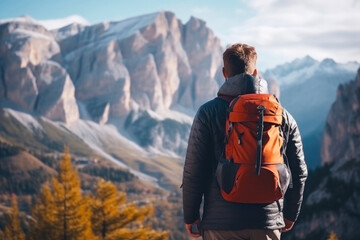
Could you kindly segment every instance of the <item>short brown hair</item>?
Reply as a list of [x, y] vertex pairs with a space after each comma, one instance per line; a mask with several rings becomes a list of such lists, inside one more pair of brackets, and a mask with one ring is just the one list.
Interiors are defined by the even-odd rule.
[[229, 77], [239, 74], [243, 73], [252, 74], [256, 68], [257, 54], [255, 48], [251, 46], [246, 44], [236, 43], [227, 48], [223, 54], [224, 68]]

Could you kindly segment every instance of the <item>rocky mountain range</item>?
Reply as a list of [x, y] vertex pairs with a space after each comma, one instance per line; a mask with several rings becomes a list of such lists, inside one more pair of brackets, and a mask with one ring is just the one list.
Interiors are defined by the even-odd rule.
[[222, 49], [220, 42], [201, 19], [192, 18], [184, 25], [171, 12], [159, 12], [116, 22], [105, 22], [90, 26], [74, 24], [50, 32], [32, 18], [25, 17], [2, 22], [0, 26], [0, 98], [2, 106], [45, 117], [50, 120], [63, 122], [70, 125], [80, 119], [93, 121], [100, 124], [114, 124], [121, 133], [142, 146], [168, 150], [183, 155], [192, 118], [180, 111], [193, 114], [203, 102], [215, 96], [218, 88]]

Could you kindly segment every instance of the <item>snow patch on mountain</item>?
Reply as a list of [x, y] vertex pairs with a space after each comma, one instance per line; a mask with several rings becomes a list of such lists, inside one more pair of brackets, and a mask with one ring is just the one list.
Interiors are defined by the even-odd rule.
[[[162, 156], [177, 158], [183, 158], [174, 152], [166, 149], [165, 149], [160, 145], [162, 144], [158, 144], [158, 146], [154, 145], [147, 148], [148, 152], [149, 155]], [[160, 139], [163, 137], [161, 136], [156, 136]]]
[[155, 178], [143, 173], [130, 168], [130, 167], [123, 163], [118, 159], [117, 159], [104, 151], [103, 149], [95, 145], [90, 142], [85, 141], [91, 148], [95, 150], [100, 154], [106, 158], [120, 167], [121, 167], [130, 171], [129, 172], [140, 178], [140, 179], [144, 181], [149, 182], [159, 187], [158, 183], [157, 185], [158, 180]]
[[19, 28], [18, 28], [14, 30], [14, 33], [16, 33], [20, 35], [22, 35], [27, 38], [30, 37], [36, 38], [40, 38], [46, 40], [53, 41], [53, 38], [47, 35], [37, 32], [32, 31], [30, 30]]
[[291, 85], [296, 83], [299, 84], [304, 81], [314, 73], [318, 66], [319, 62], [309, 56], [305, 56], [307, 57], [296, 59], [291, 62], [280, 65], [272, 69], [265, 71], [264, 76], [266, 76], [266, 79], [275, 79], [277, 83], [281, 86]]
[[74, 23], [81, 24], [79, 25], [84, 25], [86, 26], [91, 24], [86, 20], [86, 19], [81, 16], [77, 15], [72, 15], [64, 18], [45, 20], [38, 20], [37, 22], [45, 27], [46, 29], [51, 30], [58, 29]]
[[318, 67], [318, 63], [316, 64], [315, 64], [306, 68], [301, 69], [293, 71], [281, 77], [275, 79], [279, 82], [279, 84], [282, 86], [290, 85], [295, 84], [300, 84], [304, 82], [310, 77], [312, 76]]
[[3, 108], [5, 112], [5, 116], [9, 116], [10, 115], [16, 119], [18, 121], [25, 127], [34, 134], [35, 129], [36, 130], [44, 131], [43, 127], [42, 127], [36, 119], [32, 116], [26, 113], [21, 112], [11, 109], [7, 108]]
[[275, 79], [278, 84], [283, 88], [296, 84], [302, 84], [312, 77], [317, 73], [321, 73], [334, 74], [340, 71], [351, 72], [356, 72], [359, 65], [359, 62], [338, 63], [331, 59], [325, 59], [320, 62], [316, 60], [309, 56], [305, 56], [307, 57], [295, 59], [294, 61], [280, 65], [274, 68], [265, 71], [264, 76], [268, 79]]
[[131, 168], [120, 160], [111, 155], [104, 151], [104, 148], [106, 144], [105, 140], [112, 141], [116, 141], [117, 144], [123, 144], [132, 148], [135, 152], [139, 152], [145, 155], [146, 153], [145, 151], [134, 143], [128, 140], [119, 134], [114, 126], [110, 125], [100, 125], [90, 121], [78, 120], [70, 125], [66, 125], [59, 123], [70, 131], [75, 134], [94, 150], [107, 159], [114, 163], [118, 166], [122, 168], [127, 169], [133, 174], [143, 180], [157, 185], [157, 179], [148, 175], [135, 170]]
[[[108, 160], [120, 167], [128, 170], [133, 174], [138, 177], [142, 180], [146, 181], [158, 186], [157, 179], [139, 171], [133, 169], [118, 159], [107, 153], [103, 149], [105, 145], [104, 139], [107, 139], [111, 137], [116, 140], [118, 144], [122, 144], [126, 145], [138, 153], [147, 154], [143, 149], [134, 143], [128, 140], [119, 134], [114, 126], [110, 125], [100, 125], [90, 121], [79, 120], [69, 125], [67, 125], [62, 122], [55, 122], [43, 117], [40, 119], [50, 124], [62, 131], [68, 131], [74, 134], [83, 140], [89, 147]], [[7, 108], [3, 108], [6, 116], [11, 116], [13, 117], [31, 132], [34, 133], [35, 130], [39, 130], [45, 133], [45, 131], [39, 122], [32, 115]]]
[[69, 129], [69, 130], [81, 138], [86, 140], [98, 146], [103, 146], [105, 141], [109, 141], [116, 140], [127, 146], [131, 147], [134, 151], [142, 153], [145, 155], [146, 153], [143, 148], [142, 148], [135, 143], [129, 140], [123, 136], [117, 131], [116, 127], [110, 124], [100, 125], [91, 121], [79, 120], [65, 127]]
[[159, 14], [157, 11], [157, 13], [147, 14], [148, 15], [139, 16], [115, 22], [110, 22], [109, 30], [105, 32], [102, 36], [103, 37], [107, 37], [111, 36], [112, 37], [116, 36], [116, 38], [121, 39], [128, 37], [132, 35], [137, 31], [147, 26], [153, 22]]
[[14, 22], [31, 23], [37, 23], [37, 21], [31, 17], [27, 15], [25, 15], [18, 17], [14, 18], [0, 19], [0, 24], [4, 24], [10, 22]]
[[[42, 120], [53, 125], [62, 131], [68, 131], [76, 135], [80, 138], [92, 149], [102, 156], [120, 167], [128, 170], [140, 179], [158, 186], [156, 178], [131, 168], [120, 160], [104, 151], [104, 148], [106, 144], [105, 139], [112, 139], [109, 141], [116, 141], [116, 144], [123, 144], [134, 150], [138, 154], [142, 154], [145, 156], [149, 154], [136, 144], [128, 140], [119, 134], [114, 126], [110, 125], [100, 125], [90, 121], [79, 120], [69, 125], [65, 124], [62, 122], [55, 122], [41, 116]], [[12, 116], [20, 123], [30, 131], [33, 133], [39, 130], [45, 133], [44, 129], [34, 116], [8, 108], [3, 108], [6, 117]]]
[[86, 143], [91, 144], [96, 146], [100, 146], [103, 144], [102, 143], [97, 133], [94, 128], [96, 124], [92, 122], [79, 120], [67, 126], [63, 125], [65, 126], [72, 132], [78, 136], [86, 142]]
[[162, 121], [166, 119], [171, 119], [176, 121], [180, 123], [185, 123], [192, 124], [193, 118], [186, 114], [175, 110], [166, 109], [161, 111], [155, 112], [156, 111], [146, 110], [146, 111], [152, 118], [158, 120], [158, 121]]
[[179, 104], [176, 104], [171, 107], [172, 110], [177, 112], [180, 113], [184, 114], [188, 116], [194, 117], [196, 113], [196, 110], [192, 108], [188, 108], [183, 106]]

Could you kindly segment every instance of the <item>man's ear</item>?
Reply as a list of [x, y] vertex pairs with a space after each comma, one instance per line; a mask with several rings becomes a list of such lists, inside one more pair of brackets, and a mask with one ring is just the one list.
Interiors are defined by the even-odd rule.
[[226, 80], [228, 78], [227, 75], [227, 74], [224, 67], [223, 66], [222, 71], [223, 75]]
[[256, 68], [255, 68], [252, 75], [256, 76], [258, 73]]

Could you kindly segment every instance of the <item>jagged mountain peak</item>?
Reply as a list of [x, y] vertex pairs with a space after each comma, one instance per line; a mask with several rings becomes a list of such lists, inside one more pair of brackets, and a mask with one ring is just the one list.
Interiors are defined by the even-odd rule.
[[66, 26], [51, 31], [54, 35], [54, 36], [57, 41], [61, 41], [65, 39], [75, 35], [84, 30], [87, 26], [82, 24], [77, 23], [73, 23]]
[[319, 63], [318, 61], [309, 56], [306, 56], [302, 58], [298, 58], [290, 62], [280, 65], [276, 66], [275, 68], [266, 70], [264, 74], [265, 77], [275, 79], [281, 85], [286, 85], [295, 83], [302, 79], [301, 75], [305, 75], [311, 71], [312, 71], [312, 68], [316, 67]]
[[325, 59], [321, 61], [320, 65], [326, 67], [333, 67], [337, 64], [333, 59], [329, 58], [325, 58]]
[[38, 24], [38, 23], [35, 19], [28, 15], [23, 15], [18, 17], [5, 19], [0, 19], [0, 24], [9, 23], [27, 23]]
[[[157, 19], [165, 17], [170, 21], [174, 18], [176, 18], [174, 13], [170, 12], [162, 11], [164, 12], [156, 12], [148, 14], [142, 15], [120, 20], [100, 22], [91, 26], [88, 21], [82, 17], [78, 15], [74, 15], [61, 19], [47, 20], [39, 21], [39, 23], [43, 24], [46, 28], [55, 32], [65, 32], [69, 31], [69, 29], [90, 27], [95, 28], [98, 32], [100, 39], [102, 34], [110, 34], [122, 32], [118, 30], [121, 30], [128, 35], [132, 35], [134, 32], [139, 30], [143, 27], [151, 24], [156, 23]], [[107, 33], [107, 30], [111, 28], [116, 28], [114, 31]]]
[[[149, 42], [159, 39], [159, 37], [165, 38], [170, 34], [179, 37], [180, 35], [179, 31], [181, 26], [181, 22], [177, 20], [174, 13], [162, 11], [164, 12], [157, 12], [116, 21], [101, 22], [87, 27], [80, 27], [74, 24], [70, 27], [57, 30], [58, 35], [57, 39], [62, 46], [64, 54], [77, 50], [81, 50], [81, 48], [90, 48], [97, 47], [100, 45], [105, 45], [114, 40], [118, 42], [135, 36], [136, 40], [141, 38], [142, 41]], [[72, 37], [76, 38], [76, 44], [73, 39], [66, 39], [67, 37], [72, 38]], [[127, 47], [125, 51], [133, 49]], [[71, 41], [71, 45], [67, 43]]]
[[193, 16], [192, 15], [186, 24], [187, 26], [191, 26], [195, 28], [204, 27], [206, 26], [206, 22], [203, 20], [199, 18]]
[[65, 27], [69, 25], [75, 24], [79, 25], [86, 26], [90, 25], [88, 21], [86, 19], [79, 15], [71, 15], [66, 17], [58, 19], [43, 20], [37, 21], [41, 24], [47, 29], [50, 30], [54, 30], [59, 29]]
[[341, 74], [341, 72], [354, 73], [360, 64], [357, 62], [339, 63], [334, 60], [330, 58], [327, 58], [321, 61], [321, 62], [309, 56], [302, 58], [298, 58], [290, 62], [280, 65], [276, 66], [275, 68], [266, 70], [264, 74], [265, 77], [274, 79], [278, 82], [281, 87], [287, 87], [296, 84], [302, 84], [311, 78], [312, 76], [324, 74], [330, 75], [335, 74]]
[[158, 34], [165, 34], [168, 29], [172, 26], [174, 21], [177, 22], [177, 20], [174, 13], [166, 11], [162, 11], [133, 17], [121, 20], [116, 21], [102, 22], [90, 27], [96, 28], [98, 32], [97, 39], [102, 39], [107, 37], [114, 36], [118, 39], [123, 39], [140, 32], [145, 36], [143, 37], [152, 39], [158, 37]]
[[290, 67], [293, 69], [302, 69], [302, 68], [310, 66], [318, 62], [318, 61], [313, 58], [309, 55], [307, 55], [301, 58], [297, 58], [289, 62], [282, 64], [278, 65], [274, 68], [271, 70], [273, 71], [277, 69], [285, 69]]
[[302, 58], [298, 58], [294, 60], [291, 62], [289, 63], [294, 66], [292, 67], [299, 68], [303, 68], [313, 64], [317, 62], [316, 60], [309, 55], [306, 55], [306, 56]]
[[[8, 35], [9, 33], [13, 33], [19, 36], [19, 37], [26, 38], [32, 37], [43, 38], [52, 39], [52, 34], [42, 25], [29, 16], [23, 16], [25, 17], [20, 17], [12, 19], [10, 19], [0, 20], [0, 37], [4, 37]], [[14, 40], [9, 40], [12, 41]]]

